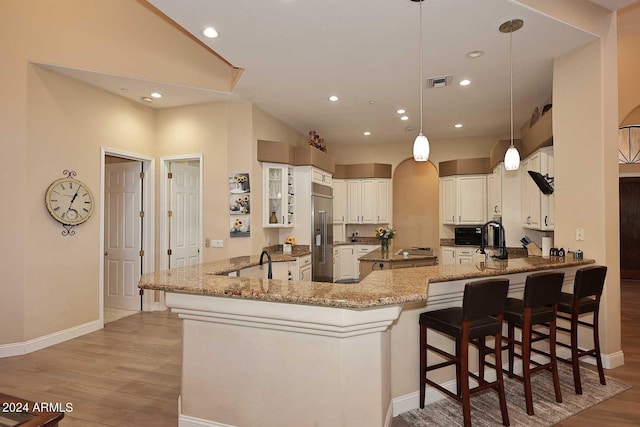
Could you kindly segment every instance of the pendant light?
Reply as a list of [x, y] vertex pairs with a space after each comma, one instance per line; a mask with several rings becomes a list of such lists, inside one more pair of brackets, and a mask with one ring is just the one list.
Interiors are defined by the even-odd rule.
[[429, 142], [427, 138], [423, 133], [423, 40], [422, 29], [423, 25], [422, 12], [422, 4], [423, 0], [411, 0], [415, 2], [419, 2], [419, 17], [420, 21], [419, 42], [420, 79], [419, 89], [420, 91], [420, 131], [413, 144], [413, 156], [415, 161], [421, 162], [425, 162], [428, 160], [430, 152]]
[[520, 156], [518, 151], [514, 144], [514, 130], [513, 107], [513, 68], [512, 37], [513, 33], [523, 27], [523, 20], [519, 19], [515, 19], [502, 23], [499, 28], [499, 31], [503, 33], [509, 33], [509, 50], [510, 72], [510, 145], [505, 154], [504, 163], [506, 170], [518, 170], [520, 163]]

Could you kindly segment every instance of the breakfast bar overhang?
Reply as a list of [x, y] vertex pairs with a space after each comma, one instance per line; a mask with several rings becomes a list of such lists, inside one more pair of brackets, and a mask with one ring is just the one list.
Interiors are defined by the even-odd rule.
[[139, 283], [140, 288], [166, 291], [166, 304], [183, 319], [183, 352], [179, 426], [209, 425], [214, 426], [390, 426], [393, 415], [418, 406], [418, 316], [420, 312], [457, 305], [461, 300], [464, 284], [475, 279], [498, 276], [510, 279], [510, 296], [521, 296], [526, 275], [532, 272], [561, 269], [565, 274], [565, 286], [570, 288], [577, 269], [594, 261], [531, 257], [483, 264], [443, 265], [373, 272], [358, 284], [340, 284], [227, 277], [210, 263], [144, 275]]

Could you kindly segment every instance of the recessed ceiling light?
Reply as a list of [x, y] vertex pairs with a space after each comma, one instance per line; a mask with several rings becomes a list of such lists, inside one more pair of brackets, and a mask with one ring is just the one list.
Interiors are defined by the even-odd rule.
[[162, 94], [161, 94], [158, 92], [153, 92], [149, 95], [152, 97], [157, 99], [162, 98]]
[[409, 119], [409, 117], [407, 116], [402, 116], [400, 119], [403, 121], [405, 121]]
[[459, 85], [464, 86], [470, 85], [471, 81], [467, 79], [464, 79], [459, 82]]
[[120, 88], [120, 90], [123, 94], [124, 93], [128, 92], [128, 88], [122, 87], [124, 88]]
[[415, 131], [415, 127], [413, 126], [409, 126], [405, 127], [405, 130], [409, 132], [411, 132]]
[[370, 131], [366, 131], [362, 134], [364, 134], [364, 136], [370, 136], [371, 134], [371, 132]]
[[368, 103], [371, 104], [375, 104], [375, 100], [369, 100]]
[[339, 97], [334, 95], [333, 95], [328, 98], [330, 102], [335, 102], [339, 100]]
[[150, 97], [143, 97], [140, 99], [144, 102], [151, 103], [153, 102], [153, 99]]
[[470, 52], [469, 51], [466, 55], [470, 58], [476, 58], [480, 57], [484, 55], [484, 51], [480, 50], [475, 50]]
[[213, 27], [208, 27], [203, 30], [203, 35], [208, 38], [217, 38], [219, 34], [218, 33]]
[[396, 112], [398, 113], [396, 114], [402, 114], [406, 113], [406, 110], [402, 109], [398, 109]]
[[458, 123], [453, 126], [456, 128], [462, 128], [463, 126], [462, 124]]

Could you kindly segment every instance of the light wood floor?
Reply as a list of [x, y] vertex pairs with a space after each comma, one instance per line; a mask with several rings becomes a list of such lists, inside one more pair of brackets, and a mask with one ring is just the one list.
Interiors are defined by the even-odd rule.
[[[0, 359], [0, 392], [35, 401], [73, 403], [74, 412], [66, 414], [60, 427], [129, 426], [175, 427], [177, 423], [177, 400], [180, 386], [181, 332], [180, 322], [174, 314], [165, 313], [141, 313], [107, 324], [104, 329], [46, 349], [23, 356]], [[605, 372], [609, 375], [632, 385], [632, 389], [558, 424], [563, 427], [608, 426], [637, 426], [640, 422], [640, 310], [640, 282], [624, 281], [622, 285], [622, 344], [625, 355], [625, 366]], [[393, 427], [404, 427], [405, 423], [397, 417], [393, 421]]]
[[128, 426], [177, 427], [177, 399], [179, 394], [181, 361], [181, 326], [178, 317], [167, 312], [157, 313], [140, 313], [109, 323], [101, 330], [27, 355], [0, 359], [0, 392], [38, 402], [73, 403], [73, 412], [65, 414], [60, 427]]

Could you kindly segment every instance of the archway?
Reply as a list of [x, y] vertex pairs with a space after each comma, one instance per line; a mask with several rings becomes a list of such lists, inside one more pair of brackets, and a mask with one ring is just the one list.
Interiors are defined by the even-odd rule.
[[417, 162], [410, 158], [400, 163], [396, 168], [393, 177], [393, 225], [397, 232], [394, 244], [395, 248], [422, 247], [430, 247], [438, 253], [439, 243], [439, 180], [437, 168], [430, 162]]

